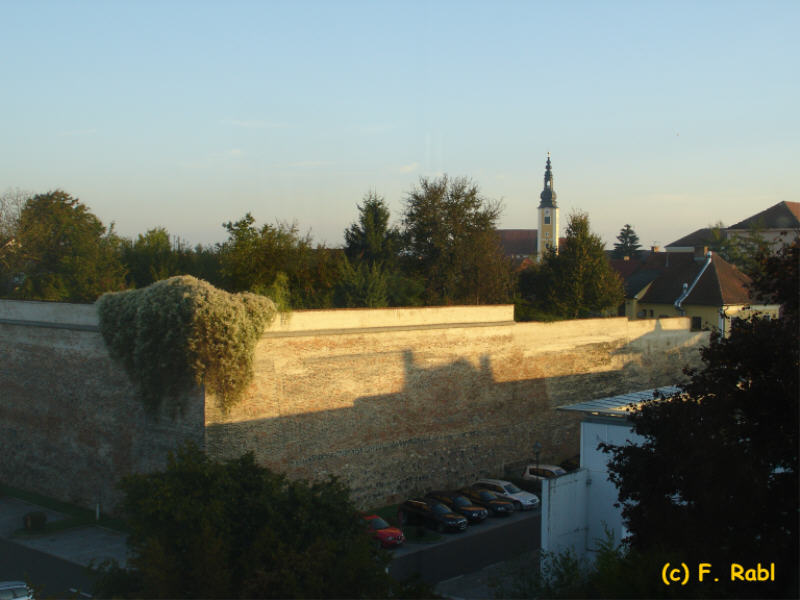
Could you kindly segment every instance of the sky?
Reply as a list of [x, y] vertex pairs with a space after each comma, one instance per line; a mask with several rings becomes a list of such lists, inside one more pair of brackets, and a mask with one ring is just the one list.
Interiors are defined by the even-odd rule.
[[800, 2], [671, 1], [350, 1], [72, 1], [0, 0], [0, 192], [66, 190], [127, 238], [160, 226], [193, 245], [219, 243], [227, 237], [223, 224], [252, 213], [259, 225], [293, 221], [316, 242], [341, 247], [344, 230], [358, 218], [357, 206], [371, 189], [385, 197], [398, 224], [406, 196], [425, 177], [471, 177], [487, 199], [503, 201], [500, 228], [535, 228], [547, 152], [551, 155], [562, 228], [572, 210], [588, 212], [591, 228], [611, 247], [622, 226], [631, 223], [643, 246], [665, 245], [698, 228], [722, 221], [727, 226], [781, 201], [800, 201], [800, 76]]

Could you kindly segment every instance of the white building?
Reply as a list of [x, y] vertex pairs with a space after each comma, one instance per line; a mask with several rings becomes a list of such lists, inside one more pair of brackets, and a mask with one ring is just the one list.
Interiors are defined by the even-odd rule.
[[580, 469], [557, 478], [543, 481], [542, 488], [542, 509], [541, 546], [543, 550], [558, 553], [571, 547], [578, 557], [590, 557], [599, 540], [605, 539], [605, 530], [610, 531], [617, 542], [627, 535], [622, 520], [621, 509], [614, 506], [618, 499], [617, 487], [609, 480], [607, 467], [610, 456], [599, 449], [599, 443], [622, 445], [628, 442], [638, 443], [643, 439], [633, 432], [628, 415], [635, 407], [659, 394], [669, 396], [679, 393], [678, 387], [663, 387], [611, 397], [597, 399], [577, 404], [559, 407], [558, 410], [583, 412], [585, 416], [581, 424], [580, 455]]

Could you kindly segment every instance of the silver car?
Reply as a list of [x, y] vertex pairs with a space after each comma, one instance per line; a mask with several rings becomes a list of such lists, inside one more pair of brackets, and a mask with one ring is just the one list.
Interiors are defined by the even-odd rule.
[[511, 501], [517, 510], [532, 510], [539, 507], [540, 503], [540, 499], [534, 494], [522, 490], [514, 484], [506, 480], [490, 479], [481, 479], [473, 484], [473, 487], [485, 489], [492, 491], [499, 497]]
[[24, 581], [5, 581], [0, 583], [0, 600], [33, 600], [33, 593]]

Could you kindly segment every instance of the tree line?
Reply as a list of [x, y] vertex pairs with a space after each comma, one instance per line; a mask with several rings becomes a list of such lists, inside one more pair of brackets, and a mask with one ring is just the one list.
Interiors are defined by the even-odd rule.
[[141, 288], [174, 275], [192, 275], [230, 292], [248, 291], [268, 296], [282, 309], [517, 303], [520, 317], [569, 318], [597, 315], [623, 302], [621, 283], [609, 268], [600, 238], [589, 231], [588, 216], [579, 212], [571, 216], [567, 230], [567, 242], [560, 252], [522, 270], [504, 255], [496, 228], [502, 209], [501, 203], [487, 199], [471, 179], [445, 176], [420, 179], [418, 185], [405, 196], [400, 222], [392, 225], [387, 200], [375, 191], [368, 192], [357, 207], [358, 215], [344, 232], [344, 248], [331, 248], [316, 243], [293, 223], [258, 224], [251, 213], [223, 224], [227, 237], [222, 243], [192, 246], [158, 226], [132, 239], [118, 235], [112, 226], [106, 226], [80, 200], [61, 190], [40, 194], [7, 192], [0, 197], [0, 297], [71, 302], [93, 302], [105, 292]]

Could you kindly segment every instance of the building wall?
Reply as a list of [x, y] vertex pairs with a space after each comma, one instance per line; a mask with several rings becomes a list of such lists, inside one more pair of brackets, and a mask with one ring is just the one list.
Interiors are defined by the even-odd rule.
[[358, 501], [366, 507], [436, 487], [460, 486], [479, 476], [503, 474], [504, 466], [530, 458], [536, 440], [544, 445], [542, 461], [555, 461], [578, 454], [578, 417], [552, 409], [581, 399], [676, 383], [683, 366], [698, 359], [697, 348], [708, 340], [706, 333], [689, 332], [689, 319], [630, 321], [624, 318], [542, 323], [510, 323], [511, 306], [505, 316], [474, 307], [474, 323], [444, 318], [448, 309], [439, 309], [445, 324], [408, 327], [373, 322], [369, 328], [351, 327], [335, 328], [349, 311], [319, 311], [292, 315], [294, 321], [305, 325], [296, 331], [288, 324], [275, 325], [256, 347], [256, 378], [248, 398], [225, 415], [211, 401], [206, 404], [206, 450], [224, 459], [252, 449], [260, 462], [296, 477], [315, 478], [336, 473], [350, 484]]
[[[707, 306], [687, 304], [683, 306], [685, 317], [691, 319], [700, 318], [700, 329], [713, 330], [722, 329], [726, 335], [730, 330], [732, 318], [748, 319], [754, 316], [768, 316], [776, 319], [779, 315], [779, 305], [726, 305], [722, 307], [725, 315], [724, 323], [720, 323], [720, 307]], [[678, 311], [673, 305], [664, 304], [644, 303], [639, 302], [636, 306], [638, 313], [645, 311], [646, 316], [637, 318], [656, 318], [665, 316], [677, 315]]]

